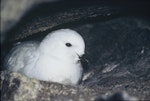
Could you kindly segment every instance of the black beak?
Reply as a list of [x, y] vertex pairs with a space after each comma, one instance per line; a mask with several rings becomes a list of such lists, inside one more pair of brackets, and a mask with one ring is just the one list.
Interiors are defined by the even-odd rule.
[[79, 56], [80, 61], [82, 65], [83, 69], [87, 70], [88, 68], [88, 61], [85, 55], [81, 55], [83, 56]]

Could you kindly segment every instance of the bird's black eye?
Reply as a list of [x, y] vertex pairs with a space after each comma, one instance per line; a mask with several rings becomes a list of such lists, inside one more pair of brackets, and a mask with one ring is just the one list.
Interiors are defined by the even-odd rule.
[[68, 47], [71, 47], [72, 46], [71, 43], [66, 43], [67, 48]]

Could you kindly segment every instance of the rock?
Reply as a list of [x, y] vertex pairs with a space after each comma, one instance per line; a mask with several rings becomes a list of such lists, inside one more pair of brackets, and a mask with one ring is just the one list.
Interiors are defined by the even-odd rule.
[[[36, 101], [74, 101], [117, 101], [115, 100], [116, 98], [120, 100], [120, 101], [124, 101], [127, 99], [133, 99], [133, 97], [128, 96], [126, 93], [122, 92], [114, 94], [109, 94], [101, 96], [101, 95], [103, 91], [100, 90], [96, 88], [97, 89], [93, 89], [81, 86], [74, 86], [64, 85], [56, 83], [50, 82], [40, 81], [30, 78], [27, 77], [18, 73], [16, 73], [8, 71], [2, 71], [1, 74], [1, 100], [4, 101], [25, 101], [29, 100]], [[123, 96], [126, 94], [126, 97]], [[137, 101], [137, 99], [134, 100]]]
[[149, 83], [150, 85], [150, 30], [150, 26], [149, 19], [140, 18], [131, 16], [133, 17], [123, 17], [114, 19], [107, 21], [101, 22], [97, 22], [90, 24], [82, 25], [75, 28], [78, 32], [82, 33], [83, 37], [85, 38], [86, 46], [87, 57], [89, 60], [89, 65], [90, 69], [89, 72], [91, 75], [85, 80], [83, 85], [92, 88], [96, 86], [102, 90], [107, 92], [110, 91], [114, 92], [117, 91], [127, 91], [130, 95], [135, 96], [140, 98], [140, 100], [149, 100], [150, 88]]
[[134, 97], [129, 96], [126, 92], [119, 92], [108, 96], [104, 95], [100, 97], [95, 99], [95, 101], [138, 101], [138, 99]]
[[70, 22], [69, 26], [72, 26], [72, 22], [74, 24], [80, 23], [85, 23], [89, 20], [91, 21], [95, 20], [99, 20], [100, 21], [112, 19], [118, 17], [128, 15], [139, 15], [143, 14], [144, 16], [149, 14], [148, 13], [149, 6], [148, 3], [150, 3], [145, 1], [143, 2], [128, 2], [124, 1], [118, 2], [112, 2], [100, 0], [99, 1], [95, 0], [90, 0], [87, 2], [79, 0], [74, 1], [70, 0], [29, 0], [31, 1], [26, 0], [22, 1], [18, 0], [2, 0], [1, 12], [2, 12], [1, 16], [2, 20], [1, 25], [1, 31], [2, 37], [4, 41], [6, 40], [10, 42], [15, 41], [21, 39], [23, 39], [32, 35], [36, 35], [42, 32], [57, 29], [64, 26], [68, 25]]
[[2, 35], [1, 35], [4, 41], [5, 38], [4, 38], [6, 33], [19, 22], [22, 17], [23, 19], [23, 16], [25, 16], [27, 12], [34, 8], [36, 6], [41, 3], [48, 2], [54, 2], [55, 0], [30, 0], [31, 1], [25, 0], [22, 1], [18, 0], [1, 0], [1, 20], [2, 18], [1, 23], [1, 27], [0, 25], [1, 29], [0, 27], [1, 31], [0, 29]]
[[[34, 80], [36, 79], [27, 78], [27, 77], [20, 74], [6, 71], [5, 71], [1, 73], [2, 81], [2, 99], [5, 101], [11, 100], [12, 101], [17, 101], [21, 100], [23, 101], [28, 100], [32, 100], [32, 99], [37, 101], [46, 100], [51, 100], [53, 101], [54, 99], [57, 100], [63, 99], [67, 101], [69, 101], [69, 99], [79, 100], [82, 99], [87, 100], [93, 98], [91, 97], [92, 95], [94, 99], [94, 95], [96, 95], [95, 91], [94, 93], [94, 90], [86, 88], [85, 89], [78, 87], [67, 86], [55, 83], [50, 83], [42, 81]], [[84, 98], [82, 97], [87, 96]]]

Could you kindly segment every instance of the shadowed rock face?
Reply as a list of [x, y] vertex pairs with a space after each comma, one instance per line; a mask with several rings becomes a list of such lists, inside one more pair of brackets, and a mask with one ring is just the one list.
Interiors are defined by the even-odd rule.
[[137, 96], [142, 99], [150, 99], [149, 97], [150, 85], [149, 87], [150, 81], [150, 28], [150, 24], [149, 20], [144, 19], [136, 17], [121, 17], [123, 18], [119, 18], [103, 22], [93, 23], [95, 24], [89, 24], [77, 27], [75, 29], [82, 33], [85, 39], [87, 47], [86, 46], [87, 51], [87, 55], [90, 62], [89, 65], [90, 68], [89, 73], [91, 74], [88, 79], [86, 79], [83, 83], [84, 86], [95, 88], [96, 87], [100, 88], [99, 87], [103, 90], [107, 89], [107, 91], [117, 91], [124, 90], [128, 92], [128, 93], [132, 95]]
[[[117, 78], [122, 77], [125, 79], [129, 78], [131, 79], [135, 79], [140, 77], [146, 79], [144, 80], [148, 80], [149, 76], [149, 72], [150, 66], [149, 62], [150, 62], [150, 32], [150, 25], [149, 20], [139, 18], [131, 17], [127, 17], [123, 18], [119, 18], [103, 22], [86, 25], [81, 26], [74, 28], [77, 30], [81, 33], [83, 33], [83, 35], [87, 44], [86, 51], [87, 49], [87, 55], [90, 62], [89, 66], [93, 71], [95, 73], [99, 75], [92, 75], [96, 77], [93, 78], [99, 78], [99, 81], [95, 80], [99, 85], [103, 84], [103, 79], [100, 84], [100, 79], [102, 79], [106, 77], [110, 78], [115, 77]], [[107, 83], [104, 84], [107, 85]]]
[[[109, 6], [104, 3], [101, 5], [97, 3], [100, 6], [95, 6], [95, 4], [90, 5], [88, 4], [83, 7], [79, 6], [75, 8], [68, 9], [64, 11], [63, 10], [57, 13], [49, 13], [45, 11], [42, 16], [37, 13], [32, 18], [21, 22], [12, 29], [12, 33], [13, 37], [8, 32], [7, 35], [12, 37], [8, 37], [9, 42], [5, 41], [4, 46], [6, 47], [2, 50], [4, 56], [6, 56], [13, 43], [20, 41], [36, 40], [40, 40], [50, 31], [61, 28], [71, 28], [77, 31], [82, 35], [85, 40], [86, 44], [86, 54], [89, 61], [89, 70], [84, 74], [89, 76], [81, 82], [81, 84], [75, 87], [62, 85], [55, 83], [50, 83], [31, 79], [19, 74], [6, 71], [1, 71], [1, 83], [2, 99], [6, 101], [9, 100], [29, 100], [33, 99], [37, 101], [45, 100], [60, 101], [64, 100], [66, 101], [71, 99], [74, 101], [80, 100], [87, 101], [114, 101], [119, 98], [121, 101], [134, 99], [129, 96], [125, 99], [122, 91], [126, 91], [129, 95], [134, 96], [142, 100], [149, 100], [150, 88], [150, 24], [150, 20], [144, 15], [137, 14], [130, 15], [128, 12], [128, 16], [118, 16], [124, 12], [116, 9], [116, 6]], [[115, 93], [120, 92], [122, 93]]]

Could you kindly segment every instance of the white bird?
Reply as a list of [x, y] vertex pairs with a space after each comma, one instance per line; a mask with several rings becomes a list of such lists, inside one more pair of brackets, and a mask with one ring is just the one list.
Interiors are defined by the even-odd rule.
[[32, 42], [24, 42], [18, 45], [12, 49], [5, 62], [7, 69], [13, 71], [21, 73], [31, 78], [35, 78], [36, 79], [45, 81], [56, 82], [64, 84], [74, 85], [78, 84], [79, 80], [81, 79], [83, 70], [81, 62], [81, 57], [84, 55], [85, 51], [85, 43], [81, 35], [79, 34], [75, 31], [68, 29], [59, 29], [61, 30], [54, 31], [48, 34], [40, 43]]

